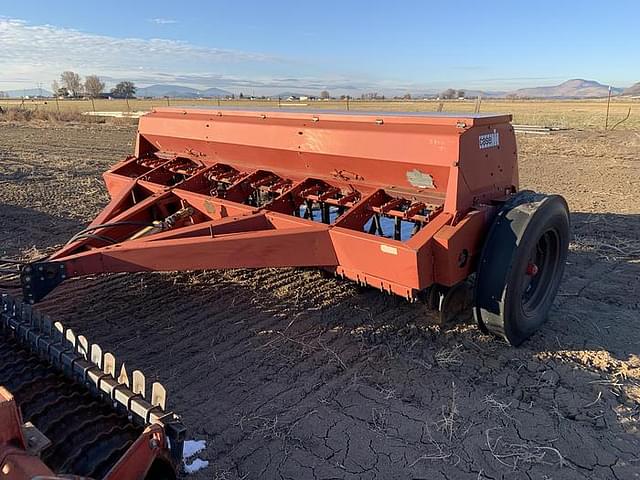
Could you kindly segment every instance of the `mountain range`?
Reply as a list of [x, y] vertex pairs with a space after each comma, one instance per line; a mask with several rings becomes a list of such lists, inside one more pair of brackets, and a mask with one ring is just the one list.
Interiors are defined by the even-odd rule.
[[[480, 96], [484, 98], [504, 98], [510, 96], [525, 98], [571, 99], [605, 98], [608, 94], [609, 86], [592, 80], [578, 79], [571, 79], [557, 85], [537, 87], [525, 88], [509, 91], [503, 91], [464, 89], [465, 97], [470, 98], [474, 98]], [[612, 95], [640, 95], [640, 81], [634, 85], [626, 89], [611, 86], [611, 91]], [[441, 92], [434, 90], [415, 93], [410, 91], [412, 98], [433, 98]], [[297, 94], [289, 92], [285, 92], [278, 95], [272, 95], [272, 98], [294, 96], [299, 96], [302, 94]], [[311, 95], [318, 95], [317, 91]], [[302, 95], [310, 95], [308, 92]]]
[[[609, 86], [605, 85], [593, 80], [576, 79], [572, 79], [555, 86], [550, 86], [519, 89], [509, 93], [521, 97], [544, 98], [590, 98], [607, 97]], [[622, 93], [624, 89], [616, 87], [611, 87], [611, 91], [612, 95], [618, 95]]]
[[[464, 89], [466, 98], [473, 98], [479, 96], [486, 98], [503, 98], [509, 96], [524, 98], [537, 98], [560, 99], [602, 98], [608, 95], [609, 86], [592, 80], [578, 79], [571, 79], [557, 85], [517, 89], [512, 91], [487, 91]], [[230, 97], [233, 93], [226, 90], [214, 87], [205, 89], [199, 89], [178, 85], [155, 84], [150, 86], [137, 88], [136, 93], [137, 98], [149, 97], [160, 98], [164, 97], [190, 99], [203, 98]], [[11, 90], [3, 92], [8, 96], [15, 98], [26, 96], [32, 97], [39, 96], [52, 96], [51, 92], [45, 89], [33, 89]], [[611, 88], [612, 95], [640, 95], [640, 81], [626, 89], [615, 87]], [[296, 97], [305, 96], [317, 96], [320, 92], [295, 92], [289, 91], [269, 96], [273, 98], [280, 98], [285, 99], [291, 96]], [[413, 98], [425, 98], [437, 96], [439, 91], [434, 90], [417, 93], [411, 92]]]
[[54, 96], [52, 92], [45, 89], [37, 88], [30, 89], [26, 89], [12, 90], [2, 91], [5, 95], [12, 98], [29, 97], [37, 97], [35, 96], [49, 97]]
[[169, 85], [158, 84], [145, 87], [138, 87], [136, 90], [136, 97], [151, 97], [190, 98], [200, 98], [204, 97], [208, 98], [232, 96], [232, 93], [225, 90], [214, 87], [202, 90], [194, 89], [194, 88], [177, 85]]

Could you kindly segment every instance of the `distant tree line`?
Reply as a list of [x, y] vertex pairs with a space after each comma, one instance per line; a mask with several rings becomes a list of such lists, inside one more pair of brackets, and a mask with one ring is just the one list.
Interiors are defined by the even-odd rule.
[[[64, 71], [60, 76], [59, 80], [53, 81], [52, 86], [53, 95], [57, 97], [72, 98], [79, 98], [83, 97], [96, 98], [104, 97], [105, 84], [98, 76], [94, 74], [86, 76], [83, 83], [81, 76], [77, 73], [72, 71]], [[130, 81], [122, 81], [110, 90], [109, 96], [116, 98], [132, 98], [135, 96], [136, 88], [135, 84]]]
[[451, 99], [464, 98], [465, 96], [465, 91], [463, 90], [456, 90], [450, 88], [440, 93], [439, 97], [442, 99]]

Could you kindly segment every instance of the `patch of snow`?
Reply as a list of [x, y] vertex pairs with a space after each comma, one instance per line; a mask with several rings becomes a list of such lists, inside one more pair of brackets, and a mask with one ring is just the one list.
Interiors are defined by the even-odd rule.
[[187, 474], [190, 474], [198, 471], [202, 469], [207, 467], [209, 464], [209, 462], [205, 460], [199, 459], [201, 458], [196, 458], [194, 461], [189, 464], [185, 464], [184, 469]]
[[193, 456], [206, 448], [206, 440], [188, 440], [184, 442], [183, 459], [187, 459]]

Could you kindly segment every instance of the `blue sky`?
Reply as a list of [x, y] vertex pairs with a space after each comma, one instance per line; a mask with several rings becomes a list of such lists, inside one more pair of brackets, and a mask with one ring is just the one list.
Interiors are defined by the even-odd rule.
[[24, 0], [0, 3], [0, 90], [31, 88], [40, 83], [46, 89], [62, 70], [71, 69], [83, 75], [98, 74], [110, 84], [122, 79], [132, 79], [140, 86], [156, 83], [180, 84], [197, 88], [216, 86], [235, 92], [271, 94], [290, 90], [312, 92], [327, 88], [334, 94], [373, 91], [388, 93], [435, 91], [446, 87], [492, 90], [508, 90], [523, 87], [556, 84], [570, 78], [584, 78], [624, 87], [640, 80], [640, 1], [493, 1], [489, 2], [457, 1], [278, 1], [115, 1], [96, 3], [96, 8], [87, 8], [90, 2]]

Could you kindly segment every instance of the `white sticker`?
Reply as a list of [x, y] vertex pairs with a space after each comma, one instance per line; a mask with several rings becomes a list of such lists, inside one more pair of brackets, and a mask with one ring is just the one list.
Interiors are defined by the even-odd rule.
[[479, 148], [482, 149], [488, 148], [495, 147], [499, 146], [499, 133], [494, 130], [493, 133], [484, 134], [479, 136]]
[[396, 255], [398, 254], [397, 248], [395, 247], [383, 244], [380, 245], [380, 250], [385, 253]]

